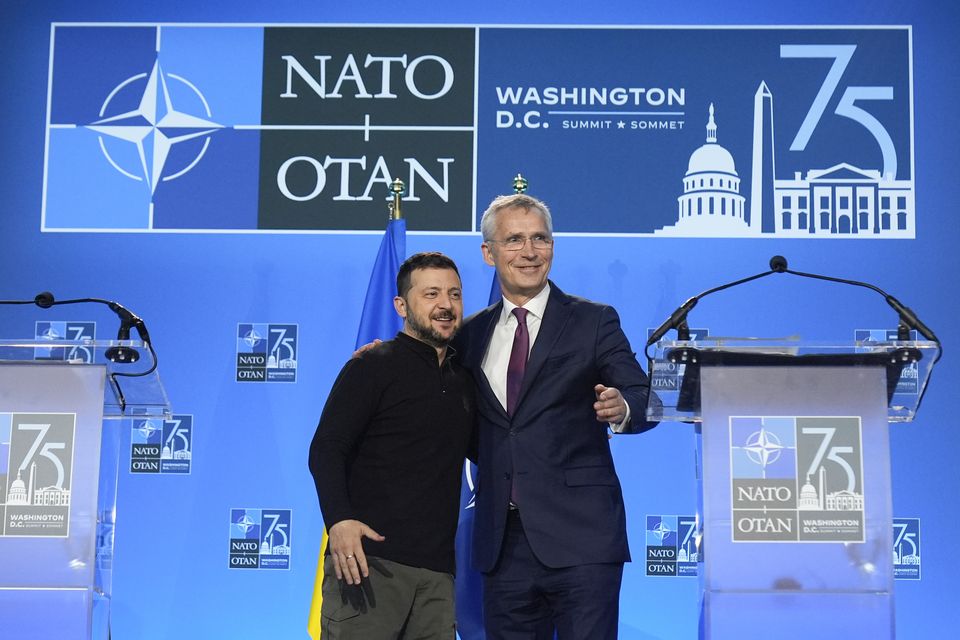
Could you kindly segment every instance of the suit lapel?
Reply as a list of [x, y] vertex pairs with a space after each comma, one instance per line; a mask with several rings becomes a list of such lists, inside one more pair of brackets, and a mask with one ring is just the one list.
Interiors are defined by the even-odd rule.
[[517, 412], [520, 411], [527, 393], [536, 379], [544, 363], [552, 352], [564, 329], [572, 311], [570, 303], [570, 298], [551, 282], [551, 290], [537, 337], [528, 360], [517, 406]]
[[496, 325], [501, 315], [503, 305], [502, 300], [485, 311], [486, 316], [478, 316], [475, 321], [479, 323], [475, 347], [471, 344], [467, 366], [473, 373], [479, 391], [485, 398], [490, 405], [496, 408], [505, 420], [509, 418], [496, 396], [482, 368], [483, 359], [485, 355]]

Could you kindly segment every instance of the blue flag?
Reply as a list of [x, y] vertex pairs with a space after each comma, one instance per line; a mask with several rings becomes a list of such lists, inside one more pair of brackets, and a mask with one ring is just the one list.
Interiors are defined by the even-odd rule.
[[[393, 303], [396, 292], [396, 277], [402, 260], [406, 252], [405, 243], [406, 223], [404, 219], [389, 221], [374, 264], [367, 291], [357, 336], [356, 347], [372, 342], [376, 339], [391, 340], [402, 327], [402, 320], [396, 312]], [[321, 632], [322, 586], [324, 570], [324, 556], [328, 540], [326, 530], [324, 527], [308, 621], [308, 633], [313, 640], [319, 640]]]
[[402, 327], [402, 320], [394, 309], [393, 300], [396, 295], [396, 277], [406, 252], [406, 220], [390, 220], [387, 227], [371, 274], [358, 331], [356, 345], [358, 347], [378, 339], [385, 340], [392, 339]]
[[495, 272], [492, 281], [488, 304], [489, 305], [495, 304], [501, 300], [502, 294], [499, 281]]
[[475, 509], [475, 490], [476, 466], [469, 461], [465, 462], [461, 491], [461, 507], [456, 538], [456, 563], [457, 569], [455, 587], [457, 632], [461, 640], [485, 640], [486, 636], [483, 623], [482, 608], [482, 575], [473, 569], [471, 563], [472, 537]]
[[[457, 572], [455, 585], [457, 630], [461, 640], [485, 640], [486, 636], [482, 617], [482, 576], [471, 566], [472, 538], [475, 510], [475, 482], [477, 475], [476, 465], [466, 461], [461, 489], [460, 514], [456, 539], [456, 556]], [[489, 297], [489, 305], [501, 300], [501, 290], [495, 273]]]

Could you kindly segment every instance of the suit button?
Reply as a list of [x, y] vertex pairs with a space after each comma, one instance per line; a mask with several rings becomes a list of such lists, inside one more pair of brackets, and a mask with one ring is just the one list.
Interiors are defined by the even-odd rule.
[[504, 479], [506, 480], [510, 480], [511, 476], [511, 474], [509, 473], [505, 473], [504, 475]]
[[512, 429], [508, 431], [508, 435], [511, 437], [513, 437], [516, 435], [516, 431]]

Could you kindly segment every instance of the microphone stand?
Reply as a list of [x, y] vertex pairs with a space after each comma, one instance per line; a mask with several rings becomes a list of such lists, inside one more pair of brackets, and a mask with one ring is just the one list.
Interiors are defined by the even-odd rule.
[[[61, 305], [87, 303], [94, 303], [106, 305], [119, 317], [121, 323], [116, 340], [125, 341], [130, 340], [130, 330], [134, 327], [151, 355], [152, 364], [149, 369], [141, 372], [109, 372], [109, 378], [117, 393], [121, 411], [126, 410], [126, 398], [116, 377], [144, 377], [154, 372], [158, 366], [158, 358], [154, 349], [144, 322], [141, 318], [117, 302], [98, 298], [81, 298], [65, 300], [55, 300], [53, 294], [45, 291], [37, 294], [33, 300], [0, 300], [0, 305], [27, 305], [34, 304], [39, 307], [45, 309]], [[104, 356], [110, 361], [123, 364], [132, 364], [140, 358], [137, 351], [129, 347], [119, 345], [105, 349]]]
[[[644, 351], [648, 361], [648, 379], [653, 379], [654, 361], [649, 351], [650, 346], [656, 342], [670, 329], [676, 329], [678, 341], [690, 341], [690, 336], [687, 315], [702, 298], [710, 294], [776, 273], [789, 273], [797, 276], [867, 288], [883, 296], [885, 300], [898, 314], [897, 340], [902, 342], [909, 341], [911, 330], [915, 330], [927, 339], [936, 343], [938, 352], [932, 364], [938, 363], [943, 354], [942, 343], [932, 330], [924, 324], [912, 310], [891, 295], [874, 285], [863, 282], [791, 270], [788, 266], [787, 260], [782, 256], [776, 255], [771, 258], [769, 264], [770, 270], [709, 289], [685, 301], [649, 338]], [[917, 403], [918, 409], [926, 391], [926, 385]]]

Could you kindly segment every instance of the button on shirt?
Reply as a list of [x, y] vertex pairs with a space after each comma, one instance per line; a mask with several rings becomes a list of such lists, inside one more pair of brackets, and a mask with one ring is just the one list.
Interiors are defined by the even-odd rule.
[[[501, 312], [482, 362], [481, 367], [497, 399], [505, 410], [507, 405], [506, 392], [507, 371], [518, 320], [511, 311], [518, 306], [503, 297]], [[529, 337], [529, 347], [531, 352], [539, 332], [551, 289], [549, 283], [536, 296], [522, 306], [528, 311], [526, 319]], [[609, 423], [613, 432], [619, 432], [629, 423], [631, 412], [628, 404], [626, 418], [620, 423]]]

